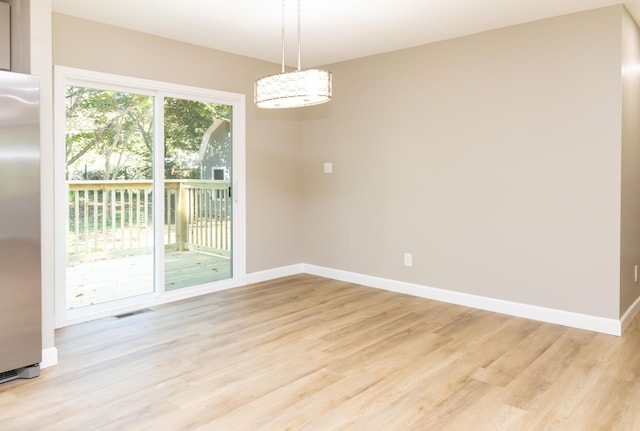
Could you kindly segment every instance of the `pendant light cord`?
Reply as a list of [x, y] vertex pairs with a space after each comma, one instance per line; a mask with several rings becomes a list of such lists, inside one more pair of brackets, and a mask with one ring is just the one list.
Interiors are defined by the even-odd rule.
[[300, 24], [301, 18], [301, 8], [300, 4], [301, 0], [298, 0], [298, 6], [297, 4], [298, 14], [298, 59], [297, 70], [300, 71], [301, 69], [301, 22]]
[[281, 28], [282, 42], [282, 65], [281, 67], [282, 73], [285, 73], [285, 0], [282, 0], [282, 24]]
[[[297, 71], [301, 71], [301, 1], [297, 0], [297, 33], [298, 38], [297, 42], [298, 46], [297, 59]], [[282, 24], [281, 28], [282, 38], [282, 64], [281, 69], [282, 73], [285, 73], [285, 12], [285, 0], [282, 0]]]

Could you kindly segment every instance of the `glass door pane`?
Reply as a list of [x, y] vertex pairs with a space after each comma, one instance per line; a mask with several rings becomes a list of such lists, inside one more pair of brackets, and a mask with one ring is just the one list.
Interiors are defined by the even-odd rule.
[[153, 97], [125, 92], [105, 90], [75, 86], [66, 86], [66, 180], [68, 195], [68, 214], [66, 230], [67, 270], [67, 308], [72, 309], [153, 292], [153, 216], [152, 170], [153, 126]]
[[232, 240], [231, 236], [232, 204], [231, 196], [232, 138], [231, 132], [232, 106], [175, 98], [164, 98], [165, 163], [165, 232], [164, 237], [165, 251], [164, 270], [166, 291], [223, 280], [232, 277]]

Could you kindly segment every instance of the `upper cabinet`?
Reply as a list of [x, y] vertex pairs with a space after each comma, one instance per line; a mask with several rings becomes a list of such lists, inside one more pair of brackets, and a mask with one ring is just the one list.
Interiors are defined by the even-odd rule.
[[10, 70], [11, 66], [10, 57], [11, 59], [10, 38], [11, 27], [10, 22], [10, 4], [0, 2], [0, 69], [5, 70]]

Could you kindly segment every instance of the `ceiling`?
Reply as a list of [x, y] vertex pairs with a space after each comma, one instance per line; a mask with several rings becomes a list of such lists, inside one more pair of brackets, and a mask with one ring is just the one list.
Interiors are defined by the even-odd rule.
[[[530, 21], [617, 4], [615, 0], [302, 0], [302, 7], [302, 68], [314, 67], [452, 38]], [[79, 17], [276, 63], [280, 63], [282, 53], [281, 32], [282, 0], [114, 0], [98, 1], [76, 0], [52, 0], [53, 11]], [[297, 54], [296, 11], [296, 0], [285, 0], [287, 13], [286, 36], [286, 63], [295, 67]], [[640, 0], [632, 0], [625, 4], [638, 22], [640, 17]]]

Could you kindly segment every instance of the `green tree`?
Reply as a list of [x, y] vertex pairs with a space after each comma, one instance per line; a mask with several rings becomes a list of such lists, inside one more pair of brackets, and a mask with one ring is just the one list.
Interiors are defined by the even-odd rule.
[[[66, 97], [66, 153], [67, 179], [103, 180], [126, 179], [152, 179], [152, 157], [154, 145], [153, 110], [153, 96], [68, 85]], [[176, 98], [164, 98], [165, 178], [200, 178], [201, 168], [200, 151], [204, 135], [216, 120], [231, 121], [231, 106]], [[230, 139], [207, 142], [207, 150], [220, 153], [225, 166], [231, 166], [225, 153], [230, 152]]]
[[204, 134], [216, 119], [231, 120], [231, 106], [176, 98], [166, 98], [164, 102], [165, 120], [164, 124], [165, 142], [165, 178], [200, 178], [200, 165], [196, 162]]
[[[87, 172], [86, 165], [91, 164], [93, 172], [101, 164], [102, 179], [107, 180], [120, 179], [128, 176], [135, 178], [141, 176], [144, 165], [151, 162], [150, 142], [147, 142], [143, 131], [150, 131], [152, 127], [152, 97], [124, 92], [69, 86], [67, 90], [66, 111], [67, 130], [66, 141], [66, 156], [67, 178], [69, 179], [69, 170], [81, 172], [83, 163]], [[129, 165], [133, 169], [126, 169]]]

